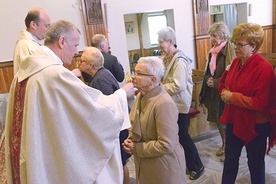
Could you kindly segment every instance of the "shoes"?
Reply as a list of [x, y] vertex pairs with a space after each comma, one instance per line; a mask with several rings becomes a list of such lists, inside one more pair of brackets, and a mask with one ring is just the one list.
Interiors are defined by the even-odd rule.
[[189, 177], [190, 180], [196, 180], [203, 174], [204, 170], [204, 166], [202, 166], [202, 167], [198, 172], [192, 171]]
[[223, 146], [216, 152], [216, 156], [223, 156], [224, 155], [224, 151], [225, 147]]

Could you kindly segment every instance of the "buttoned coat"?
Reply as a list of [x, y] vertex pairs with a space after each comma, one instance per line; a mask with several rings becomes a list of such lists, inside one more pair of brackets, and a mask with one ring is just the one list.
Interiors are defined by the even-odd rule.
[[136, 152], [134, 155], [136, 174], [136, 181], [140, 184], [185, 184], [186, 180], [185, 169], [186, 169], [184, 151], [179, 142], [177, 121], [178, 117], [178, 111], [174, 102], [168, 93], [164, 89], [162, 85], [160, 85], [152, 90], [144, 96], [140, 93], [139, 93], [130, 113], [130, 119], [132, 125], [129, 138], [136, 143]]

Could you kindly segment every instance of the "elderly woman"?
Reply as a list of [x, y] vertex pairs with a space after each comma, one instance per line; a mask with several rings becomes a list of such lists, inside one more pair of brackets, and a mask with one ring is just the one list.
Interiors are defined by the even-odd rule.
[[188, 132], [188, 128], [189, 118], [188, 113], [191, 105], [192, 97], [193, 84], [192, 79], [192, 72], [191, 63], [188, 59], [183, 52], [176, 48], [176, 38], [174, 30], [169, 27], [161, 29], [158, 33], [158, 38], [159, 46], [163, 54], [164, 54], [162, 58], [165, 66], [166, 71], [163, 80], [163, 85], [165, 89], [173, 99], [178, 109], [178, 118], [177, 122], [179, 127], [179, 132], [178, 132], [180, 144], [183, 146], [185, 154], [187, 170], [189, 175], [189, 180], [195, 180], [199, 178], [202, 174], [204, 170], [204, 167], [198, 154], [197, 148], [195, 146]]
[[263, 40], [264, 32], [261, 26], [252, 23], [241, 24], [234, 28], [231, 40], [234, 44], [234, 48], [237, 58], [234, 59], [229, 70], [224, 72], [220, 82], [219, 90], [222, 99], [226, 104], [223, 114], [220, 121], [226, 124], [226, 136], [225, 159], [222, 179], [222, 183], [228, 184], [235, 183], [236, 178], [239, 166], [239, 159], [243, 145], [246, 148], [248, 163], [252, 184], [265, 184], [265, 163], [264, 158], [266, 150], [267, 140], [272, 128], [271, 113], [276, 108], [275, 99], [275, 74], [271, 64], [257, 52], [261, 45]]
[[[224, 107], [224, 103], [221, 99], [220, 95], [218, 92], [219, 81], [226, 67], [230, 64], [232, 60], [235, 56], [234, 50], [231, 42], [228, 41], [230, 34], [227, 26], [222, 22], [218, 22], [213, 24], [212, 24], [208, 31], [209, 35], [210, 35], [211, 43], [214, 46], [210, 50], [208, 55], [207, 62], [204, 74], [204, 79], [202, 87], [200, 94], [200, 103], [205, 105], [204, 106], [208, 109], [208, 113], [207, 120], [212, 123], [217, 125], [217, 127], [219, 130], [222, 141], [222, 145], [220, 149], [216, 152], [216, 156], [223, 156], [224, 155], [225, 141], [225, 133], [226, 125], [218, 122], [218, 120], [222, 115]], [[221, 159], [222, 162], [224, 160], [223, 157]]]
[[164, 74], [164, 66], [161, 60], [157, 57], [143, 57], [145, 58], [140, 58], [133, 74], [133, 84], [139, 91], [135, 102], [131, 110], [130, 116], [131, 124], [130, 134], [129, 138], [124, 141], [123, 146], [125, 151], [134, 155], [134, 158], [137, 182], [140, 184], [179, 184], [177, 183], [186, 184], [185, 168], [185, 159], [183, 149], [179, 142], [177, 132], [178, 134], [177, 117], [178, 111], [176, 106], [170, 95], [166, 92], [161, 84], [161, 80]]

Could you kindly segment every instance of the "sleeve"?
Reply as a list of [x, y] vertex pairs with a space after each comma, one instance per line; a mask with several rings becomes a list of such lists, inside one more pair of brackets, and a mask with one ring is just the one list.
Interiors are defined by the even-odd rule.
[[178, 140], [178, 130], [177, 119], [178, 117], [177, 112], [178, 112], [174, 102], [170, 101], [171, 102], [165, 102], [159, 105], [158, 106], [154, 111], [155, 115], [154, 114], [154, 118], [156, 122], [157, 140], [151, 140], [147, 142], [138, 142], [136, 145], [136, 151], [138, 156], [141, 157], [154, 157], [161, 156], [168, 153], [172, 152], [177, 144]]
[[219, 84], [219, 86], [218, 88], [220, 95], [222, 92], [226, 87], [225, 86], [225, 82], [228, 72], [226, 69], [220, 79]]
[[117, 57], [114, 63], [114, 76], [118, 82], [122, 82], [124, 79], [124, 70], [121, 64], [119, 63]]
[[93, 88], [100, 90], [103, 94], [108, 95], [113, 94], [114, 90], [112, 85], [110, 81], [109, 82], [107, 78], [102, 78], [100, 79], [94, 79], [93, 84]]
[[217, 89], [218, 89], [220, 78], [220, 77], [212, 80], [214, 80], [214, 88]]
[[28, 44], [22, 43], [19, 41], [17, 44], [16, 49], [15, 49], [13, 58], [14, 62], [14, 75], [16, 74], [19, 68], [22, 61], [26, 59], [26, 58], [32, 54], [34, 53], [29, 49]]
[[176, 94], [178, 94], [185, 90], [188, 84], [188, 79], [190, 74], [191, 74], [189, 70], [188, 64], [186, 63], [187, 61], [181, 58], [177, 60], [172, 68], [171, 80], [170, 81], [170, 78], [168, 83], [164, 83], [163, 85], [166, 91], [172, 96]]

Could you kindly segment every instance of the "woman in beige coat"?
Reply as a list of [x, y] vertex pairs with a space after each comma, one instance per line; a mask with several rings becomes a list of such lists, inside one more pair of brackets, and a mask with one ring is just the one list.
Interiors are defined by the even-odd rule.
[[132, 76], [134, 85], [139, 91], [135, 102], [131, 110], [130, 117], [132, 126], [130, 130], [130, 135], [128, 139], [124, 141], [123, 146], [126, 152], [134, 155], [136, 174], [136, 181], [140, 184], [186, 184], [185, 165], [185, 158], [183, 149], [179, 142], [177, 121], [178, 117], [178, 111], [176, 106], [170, 95], [166, 92], [161, 84], [161, 80], [164, 74], [164, 66], [161, 60], [156, 57], [145, 57], [139, 59], [138, 63]]

